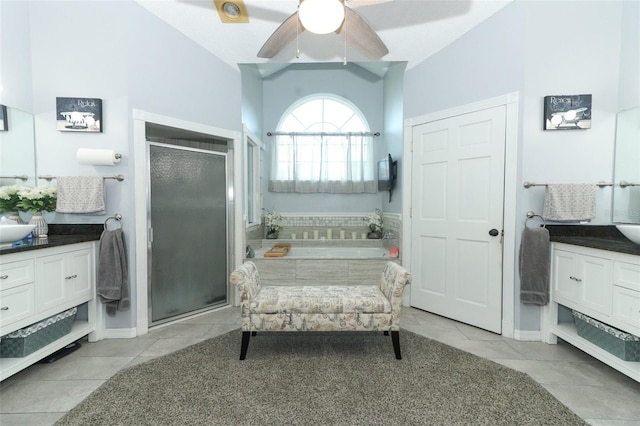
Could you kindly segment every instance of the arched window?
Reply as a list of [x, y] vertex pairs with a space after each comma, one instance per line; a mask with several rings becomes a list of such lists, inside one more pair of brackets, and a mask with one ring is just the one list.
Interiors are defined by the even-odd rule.
[[291, 106], [280, 120], [272, 147], [271, 175], [268, 189], [273, 192], [292, 192], [309, 193], [316, 192], [339, 193], [377, 193], [375, 180], [373, 142], [366, 120], [357, 107], [345, 99], [331, 95], [315, 95], [302, 99]]

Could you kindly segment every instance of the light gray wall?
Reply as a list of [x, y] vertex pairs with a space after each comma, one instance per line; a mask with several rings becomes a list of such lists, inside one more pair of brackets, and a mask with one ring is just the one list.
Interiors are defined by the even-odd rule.
[[[133, 224], [134, 210], [132, 108], [230, 130], [242, 130], [241, 115], [240, 73], [203, 49], [132, 1], [114, 2], [95, 2], [57, 1], [53, 2], [30, 2], [27, 26], [31, 28], [31, 49], [33, 98], [33, 111], [35, 116], [38, 174], [67, 175], [125, 175], [125, 182], [107, 181], [107, 214], [122, 213], [130, 265], [134, 265], [135, 242]], [[96, 134], [60, 132], [55, 130], [55, 97], [101, 97], [103, 104], [103, 133]], [[79, 165], [75, 159], [76, 150], [81, 147], [114, 149], [123, 154], [123, 159], [116, 167]], [[107, 216], [64, 215], [56, 214], [51, 221], [57, 223], [103, 223]], [[107, 328], [124, 328], [135, 326], [135, 311], [119, 312], [115, 318], [107, 318]], [[130, 267], [133, 308], [135, 304], [136, 271]]]
[[619, 102], [618, 111], [626, 110], [640, 105], [640, 1], [627, 1], [623, 3], [622, 31], [624, 35], [621, 41], [620, 70], [619, 97]]
[[389, 202], [388, 192], [381, 193], [382, 210], [385, 212], [396, 213], [401, 213], [402, 209], [402, 181], [401, 172], [403, 165], [403, 136], [404, 120], [403, 97], [404, 74], [406, 66], [406, 62], [393, 62], [389, 66], [384, 78], [384, 128], [383, 135], [384, 139], [385, 151], [391, 154], [393, 159], [398, 162], [398, 178], [395, 183], [392, 195], [392, 201]]
[[29, 113], [33, 112], [31, 77], [31, 58], [29, 12], [29, 4], [25, 2], [11, 1], [1, 1], [0, 6], [0, 84], [3, 88], [0, 92], [0, 104], [16, 108]]
[[[316, 213], [320, 212], [333, 213], [367, 212], [381, 207], [381, 198], [379, 194], [296, 194], [267, 192], [270, 160], [270, 145], [272, 138], [266, 136], [266, 132], [275, 131], [279, 121], [289, 106], [305, 96], [322, 93], [329, 93], [344, 97], [357, 106], [365, 116], [372, 132], [383, 131], [384, 124], [383, 109], [383, 79], [354, 64], [350, 64], [345, 67], [341, 64], [302, 64], [294, 65], [263, 80], [263, 119], [264, 129], [263, 140], [267, 147], [264, 177], [264, 208], [289, 213]], [[376, 146], [376, 158], [381, 158], [384, 152], [384, 142], [377, 138], [373, 141]]]
[[[522, 229], [527, 211], [542, 212], [544, 188], [523, 189], [522, 182], [586, 182], [611, 181], [613, 168], [614, 122], [618, 106], [618, 88], [621, 41], [637, 36], [637, 32], [621, 32], [624, 2], [581, 2], [578, 8], [575, 2], [534, 2], [517, 0], [436, 55], [408, 71], [405, 80], [405, 117], [412, 117], [505, 94], [514, 91], [520, 92], [520, 110], [517, 207], [518, 229]], [[593, 128], [585, 131], [542, 131], [543, 97], [549, 95], [586, 94], [593, 94]], [[516, 299], [516, 330], [535, 330], [539, 329], [539, 308], [521, 305]], [[598, 215], [593, 224], [606, 224], [610, 223], [611, 188], [598, 191]], [[516, 275], [516, 296], [518, 300], [519, 281]]]
[[242, 114], [242, 121], [253, 134], [262, 136], [263, 132], [262, 125], [262, 108], [263, 100], [262, 77], [256, 65], [254, 64], [239, 64], [241, 75], [242, 101], [241, 100]]

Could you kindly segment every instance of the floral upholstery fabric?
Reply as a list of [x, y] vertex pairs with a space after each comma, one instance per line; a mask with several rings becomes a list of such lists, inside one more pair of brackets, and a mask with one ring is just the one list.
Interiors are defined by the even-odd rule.
[[261, 286], [258, 271], [254, 263], [248, 260], [231, 274], [231, 282], [239, 289], [243, 331], [328, 331], [340, 330], [361, 331], [369, 330], [378, 331], [397, 331], [400, 327], [400, 312], [403, 289], [411, 280], [411, 274], [402, 267], [392, 262], [386, 263], [378, 286]]
[[377, 286], [268, 286], [264, 286], [251, 301], [249, 309], [252, 314], [298, 313], [321, 313], [330, 314], [359, 312], [364, 313], [389, 313], [392, 306]]

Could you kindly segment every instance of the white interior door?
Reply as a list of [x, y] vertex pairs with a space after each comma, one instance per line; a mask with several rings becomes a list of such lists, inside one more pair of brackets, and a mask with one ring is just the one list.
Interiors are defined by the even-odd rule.
[[504, 163], [506, 112], [506, 106], [495, 107], [413, 126], [411, 249], [411, 264], [414, 277], [411, 288], [411, 305], [421, 309], [501, 334], [502, 310], [502, 241], [504, 194]]

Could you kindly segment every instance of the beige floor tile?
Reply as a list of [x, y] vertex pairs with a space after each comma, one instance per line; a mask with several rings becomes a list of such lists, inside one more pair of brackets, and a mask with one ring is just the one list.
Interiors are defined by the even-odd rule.
[[50, 381], [23, 381], [5, 389], [0, 390], [0, 413], [60, 413], [68, 411], [85, 398], [102, 384], [105, 380], [54, 380]]
[[3, 426], [50, 426], [55, 424], [65, 413], [30, 413], [28, 414], [0, 414], [0, 424]]

